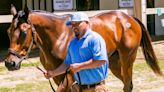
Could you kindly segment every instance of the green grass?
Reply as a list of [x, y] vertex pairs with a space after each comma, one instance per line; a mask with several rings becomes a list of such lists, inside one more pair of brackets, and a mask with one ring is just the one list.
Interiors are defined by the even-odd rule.
[[[160, 77], [155, 75], [153, 72], [145, 62], [145, 61], [134, 62], [133, 73], [133, 80], [134, 88], [133, 92], [143, 92], [141, 91], [146, 90], [154, 88], [162, 87], [164, 86], [164, 82], [159, 81], [162, 79]], [[14, 87], [12, 86], [8, 86], [0, 87], [0, 92], [52, 92], [52, 90], [49, 85], [48, 80], [33, 80], [35, 81], [31, 81], [15, 85]], [[109, 86], [110, 92], [122, 92], [122, 85], [120, 85], [121, 81], [115, 77], [113, 76], [115, 75], [110, 74], [108, 80], [110, 80], [111, 84], [112, 82], [113, 84]], [[32, 64], [28, 62], [22, 64], [21, 68], [25, 69], [31, 67], [35, 66], [33, 65], [37, 65], [41, 66], [40, 62], [38, 61], [33, 62], [32, 60], [33, 63], [34, 64]], [[12, 75], [3, 79], [5, 80], [14, 81], [23, 80], [25, 80], [24, 79], [20, 77], [16, 78], [17, 77], [12, 77]], [[164, 60], [160, 60], [159, 63], [161, 69], [164, 73]], [[1, 72], [5, 72], [7, 71], [5, 67], [4, 67], [2, 63], [0, 65], [0, 75], [1, 73]], [[38, 76], [38, 78], [40, 77], [42, 76]], [[140, 79], [142, 80], [137, 80]], [[139, 81], [140, 83], [137, 82]]]
[[[134, 66], [134, 71], [142, 72], [143, 71], [152, 71], [150, 67], [149, 67], [147, 63], [146, 65], [146, 61], [139, 61], [142, 63], [135, 63]], [[164, 70], [164, 60], [160, 60], [159, 63], [159, 67], [162, 69], [160, 70]]]
[[[148, 90], [157, 88], [164, 87], [164, 78], [163, 78], [160, 76], [155, 75], [155, 74], [152, 70], [146, 63], [146, 61], [142, 60], [144, 61], [137, 61], [134, 63], [133, 72], [133, 92], [148, 92]], [[109, 83], [110, 83], [109, 87], [109, 91], [112, 92], [123, 92], [122, 89], [123, 89], [123, 85], [121, 81], [115, 77], [112, 73], [110, 73], [108, 78], [107, 81]], [[164, 60], [160, 60], [159, 63], [159, 65], [161, 69], [161, 72], [162, 70], [164, 74]]]
[[51, 92], [51, 89], [49, 84], [48, 81], [41, 81], [39, 82], [33, 83], [29, 83], [19, 84], [14, 87], [15, 88], [11, 87], [0, 87], [0, 92]]
[[6, 69], [4, 66], [0, 66], [0, 72], [3, 71], [7, 70]]
[[13, 81], [22, 80], [23, 82], [24, 78], [22, 77], [11, 77], [13, 76], [5, 78], [3, 79], [6, 80]]
[[6, 71], [7, 71], [7, 67], [6, 69], [4, 62], [1, 62], [0, 65], [0, 73]]
[[21, 67], [24, 68], [28, 67], [37, 66], [41, 65], [39, 61], [29, 61], [25, 63], [23, 63], [22, 62]]

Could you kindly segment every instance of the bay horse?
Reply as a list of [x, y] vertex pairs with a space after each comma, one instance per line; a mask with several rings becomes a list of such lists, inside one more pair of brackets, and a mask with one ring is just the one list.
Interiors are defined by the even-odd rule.
[[[5, 61], [5, 66], [10, 70], [15, 70], [20, 69], [21, 61], [27, 57], [31, 49], [37, 44], [40, 50], [40, 60], [45, 69], [48, 70], [56, 69], [64, 60], [66, 56], [69, 43], [74, 36], [74, 34], [71, 30], [71, 28], [64, 25], [71, 15], [70, 14], [62, 15], [57, 15], [43, 11], [35, 11], [37, 10], [30, 11], [26, 5], [24, 10], [17, 12], [14, 6], [12, 6], [11, 11], [13, 18], [11, 25], [8, 30], [8, 34], [10, 39], [10, 46], [8, 56]], [[136, 58], [137, 50], [139, 46], [141, 46], [147, 63], [154, 72], [159, 75], [163, 75], [158, 64], [153, 48], [151, 44], [151, 40], [147, 30], [142, 23], [138, 19], [119, 11], [110, 11], [112, 12], [101, 13], [94, 16], [90, 17], [90, 24], [92, 29], [103, 37], [106, 43], [106, 47], [109, 61], [109, 67], [112, 73], [123, 82], [124, 86], [124, 92], [132, 92], [133, 85], [132, 80], [132, 74], [133, 64]], [[58, 86], [64, 78], [64, 74], [53, 78], [53, 79]], [[67, 91], [62, 91], [65, 92]]]

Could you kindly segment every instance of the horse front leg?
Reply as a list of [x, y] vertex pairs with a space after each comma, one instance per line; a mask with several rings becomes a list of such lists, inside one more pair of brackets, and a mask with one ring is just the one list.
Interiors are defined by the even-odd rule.
[[[67, 73], [65, 76], [64, 80], [62, 81], [57, 89], [57, 92], [72, 92], [70, 88], [71, 88], [71, 87], [74, 82], [73, 76], [71, 74]], [[76, 92], [76, 91], [75, 90], [75, 92]]]
[[133, 64], [135, 60], [137, 51], [137, 49], [133, 50], [135, 49], [128, 51], [126, 50], [122, 51], [124, 50], [120, 51], [120, 56], [121, 60], [120, 58], [121, 62], [121, 74], [123, 78], [124, 88], [123, 87], [124, 92], [132, 92], [133, 87], [132, 76]]

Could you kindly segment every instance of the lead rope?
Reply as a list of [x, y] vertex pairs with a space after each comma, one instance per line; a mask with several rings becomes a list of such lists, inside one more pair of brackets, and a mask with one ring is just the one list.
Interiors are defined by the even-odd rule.
[[[34, 26], [29, 19], [28, 21], [27, 19], [29, 25], [30, 24], [32, 27], [32, 40], [34, 43], [34, 45], [35, 43], [38, 47], [39, 45], [36, 40], [35, 37], [35, 35], [36, 31]], [[44, 74], [45, 72], [38, 66], [34, 64], [29, 60], [26, 61], [28, 61], [39, 70]], [[52, 80], [48, 79], [50, 85], [52, 90], [54, 91], [52, 92], [56, 92], [52, 85], [51, 81]], [[27, 51], [28, 53], [32, 50], [31, 49]], [[31, 44], [30, 47], [31, 48], [32, 48]], [[26, 58], [27, 58], [27, 57], [26, 56]]]
[[[29, 60], [26, 60], [30, 62], [30, 64], [34, 66], [44, 74], [45, 72], [37, 65], [33, 63]], [[52, 85], [52, 81], [51, 83], [50, 79], [48, 79], [50, 85], [52, 90], [54, 91], [52, 92], [56, 92]]]
[[[30, 42], [34, 42], [37, 46], [39, 46], [35, 38], [35, 35], [36, 31], [32, 23], [28, 20], [28, 23], [30, 23], [32, 27], [32, 41]], [[39, 70], [44, 74], [45, 72], [38, 66], [34, 64], [29, 60], [25, 59], [28, 61]], [[54, 91], [52, 92], [56, 92], [52, 85], [51, 81], [50, 80], [49, 78], [48, 80], [52, 90]], [[29, 48], [27, 52], [29, 53], [31, 51], [32, 45], [30, 45], [30, 51]], [[26, 57], [27, 59], [27, 56]]]
[[[55, 92], [55, 89], [54, 89], [50, 80], [49, 78], [48, 80], [50, 85], [53, 91], [54, 92]], [[35, 67], [43, 73], [46, 73], [39, 67], [37, 66]]]

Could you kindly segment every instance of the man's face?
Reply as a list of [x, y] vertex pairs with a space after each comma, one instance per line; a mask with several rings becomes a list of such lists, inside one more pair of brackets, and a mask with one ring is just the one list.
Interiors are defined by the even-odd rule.
[[83, 22], [81, 21], [77, 21], [79, 22], [74, 22], [70, 23], [72, 24], [72, 31], [74, 32], [76, 37], [78, 37], [82, 34], [83, 28], [82, 30], [83, 26]]

